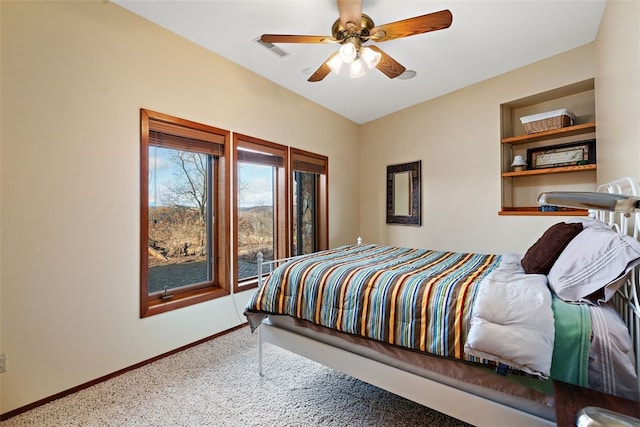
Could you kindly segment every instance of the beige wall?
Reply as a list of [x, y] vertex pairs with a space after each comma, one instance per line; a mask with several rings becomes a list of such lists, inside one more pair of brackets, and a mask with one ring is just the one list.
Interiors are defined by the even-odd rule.
[[359, 126], [192, 44], [108, 2], [1, 2], [2, 71], [1, 174], [2, 233], [0, 351], [8, 355], [8, 371], [1, 375], [1, 414], [211, 335], [239, 324], [249, 292], [225, 298], [141, 320], [138, 313], [139, 180], [139, 108], [146, 108], [326, 155], [330, 157], [330, 245], [335, 246], [355, 241], [358, 230], [358, 173], [357, 158]]
[[598, 179], [600, 183], [610, 181], [623, 176], [632, 176], [640, 179], [640, 2], [629, 0], [609, 0], [598, 35], [596, 46], [596, 100], [598, 155]]

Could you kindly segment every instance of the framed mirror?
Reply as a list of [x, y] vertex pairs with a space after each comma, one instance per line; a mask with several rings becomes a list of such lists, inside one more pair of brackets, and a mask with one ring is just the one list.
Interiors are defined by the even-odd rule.
[[419, 226], [421, 225], [421, 191], [420, 187], [421, 179], [421, 161], [387, 166], [387, 218], [386, 222], [389, 224], [397, 224]]

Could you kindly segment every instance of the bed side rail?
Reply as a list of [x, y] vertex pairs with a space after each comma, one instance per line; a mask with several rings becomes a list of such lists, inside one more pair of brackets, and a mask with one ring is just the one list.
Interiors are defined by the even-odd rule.
[[264, 257], [262, 252], [258, 252], [257, 257], [258, 267], [258, 285], [261, 285], [265, 275], [269, 275], [275, 268], [281, 264], [291, 260], [302, 258], [307, 255], [301, 255], [290, 257], [278, 259], [274, 260], [264, 261]]
[[[264, 261], [264, 257], [262, 252], [258, 252], [257, 256], [258, 268], [258, 286], [262, 285], [265, 275], [269, 275], [276, 267], [288, 261], [302, 258], [307, 256], [310, 254], [306, 254], [278, 259], [274, 260]], [[358, 237], [356, 241], [357, 246], [362, 244], [362, 238]]]

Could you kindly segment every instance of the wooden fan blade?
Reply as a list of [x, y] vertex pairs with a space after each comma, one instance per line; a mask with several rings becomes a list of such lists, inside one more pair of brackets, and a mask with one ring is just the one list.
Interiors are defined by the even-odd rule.
[[335, 52], [329, 56], [325, 62], [309, 77], [308, 82], [317, 82], [322, 80], [331, 72], [331, 68], [326, 64], [330, 61], [339, 53]]
[[447, 28], [452, 24], [452, 13], [448, 10], [441, 11], [432, 13], [382, 25], [372, 28], [370, 32], [370, 39], [374, 41], [380, 42], [415, 35]]
[[333, 37], [329, 36], [317, 36], [295, 35], [269, 34], [265, 34], [261, 36], [260, 40], [265, 43], [328, 43], [337, 41]]
[[340, 21], [345, 28], [349, 29], [348, 23], [351, 22], [356, 25], [355, 29], [360, 29], [362, 18], [362, 0], [337, 0], [337, 2], [339, 13]]
[[381, 54], [381, 59], [376, 66], [376, 68], [386, 75], [392, 79], [402, 74], [406, 69], [406, 68], [376, 46], [367, 46], [371, 49]]

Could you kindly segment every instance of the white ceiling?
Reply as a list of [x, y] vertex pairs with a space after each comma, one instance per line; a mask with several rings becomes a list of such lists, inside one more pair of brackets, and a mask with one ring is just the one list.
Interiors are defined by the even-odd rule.
[[110, 0], [121, 6], [205, 48], [359, 124], [369, 121], [593, 41], [596, 37], [607, 0], [460, 0], [438, 1], [414, 0], [363, 0], [363, 12], [370, 16], [376, 25], [380, 25], [449, 8], [453, 15], [453, 24], [447, 29], [379, 43], [378, 47], [409, 69], [417, 72], [416, 77], [410, 80], [390, 79], [376, 69], [366, 71], [366, 76], [352, 80], [344, 66], [339, 76], [331, 72], [322, 82], [310, 83], [306, 80], [338, 47], [334, 44], [278, 44], [289, 56], [280, 57], [254, 41], [263, 34], [331, 35], [331, 26], [338, 17], [336, 0]]

